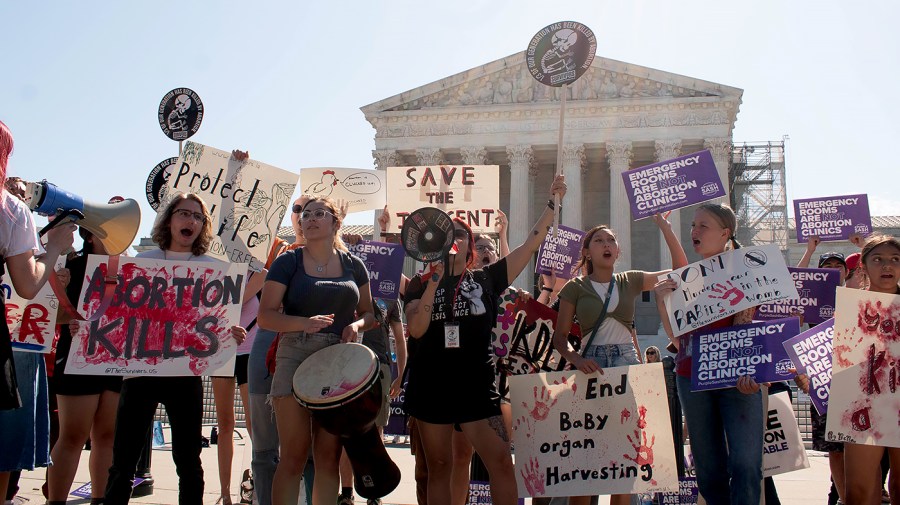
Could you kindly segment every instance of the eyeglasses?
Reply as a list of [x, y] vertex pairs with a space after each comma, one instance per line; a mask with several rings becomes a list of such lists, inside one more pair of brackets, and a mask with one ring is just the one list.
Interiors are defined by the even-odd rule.
[[178, 216], [184, 219], [193, 219], [198, 222], [202, 223], [206, 223], [206, 218], [203, 214], [199, 212], [195, 212], [185, 209], [177, 209], [172, 212], [173, 216]]
[[454, 229], [453, 235], [455, 239], [462, 238], [467, 238], [468, 234], [465, 230], [461, 229]]
[[496, 248], [492, 245], [476, 245], [475, 248], [478, 252], [494, 252]]
[[303, 206], [299, 204], [294, 204], [292, 208], [292, 212], [296, 214], [298, 214], [302, 212], [303, 208]]
[[319, 209], [311, 210], [307, 210], [300, 213], [300, 220], [303, 221], [313, 220], [318, 220], [322, 219], [327, 215], [334, 217], [337, 217], [332, 213], [321, 208]]

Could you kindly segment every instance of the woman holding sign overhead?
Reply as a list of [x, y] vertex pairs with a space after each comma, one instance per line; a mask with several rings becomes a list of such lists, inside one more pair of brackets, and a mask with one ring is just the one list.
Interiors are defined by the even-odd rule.
[[[750, 323], [756, 308], [751, 308], [723, 318], [676, 338], [671, 328], [663, 300], [677, 288], [675, 280], [665, 279], [656, 284], [657, 303], [665, 330], [678, 351], [676, 359], [677, 389], [690, 432], [690, 444], [695, 463], [699, 490], [708, 504], [758, 505], [761, 493], [763, 437], [763, 404], [759, 386], [748, 376], [740, 377], [736, 388], [691, 392], [691, 339], [694, 334], [702, 331]], [[691, 239], [694, 250], [705, 259], [741, 247], [735, 238], [737, 219], [731, 208], [724, 204], [706, 203], [699, 206], [695, 212], [691, 227]]]
[[496, 322], [500, 294], [522, 271], [549, 231], [554, 212], [553, 195], [564, 196], [566, 189], [564, 177], [558, 176], [551, 185], [550, 201], [525, 242], [504, 258], [481, 269], [473, 269], [475, 246], [471, 229], [462, 220], [454, 219], [454, 236], [455, 254], [448, 255], [446, 267], [441, 261], [427, 277], [418, 276], [410, 281], [405, 298], [409, 335], [416, 340], [418, 349], [408, 364], [409, 373], [404, 408], [416, 421], [423, 445], [428, 468], [428, 504], [433, 505], [449, 505], [450, 499], [452, 449], [451, 436], [454, 429], [461, 430], [479, 453], [489, 473], [492, 502], [496, 505], [513, 505], [517, 499], [517, 489], [510, 449], [510, 438], [501, 416], [500, 398], [495, 385], [495, 369], [491, 353], [492, 330]]
[[[578, 270], [588, 272], [584, 276], [573, 278], [563, 287], [559, 294], [560, 305], [558, 318], [553, 337], [554, 346], [567, 361], [584, 373], [602, 372], [602, 368], [640, 364], [639, 351], [633, 323], [636, 297], [643, 291], [651, 290], [656, 284], [658, 277], [670, 271], [648, 272], [633, 270], [614, 274], [614, 267], [620, 251], [614, 232], [605, 225], [599, 225], [588, 231], [583, 238]], [[671, 253], [674, 269], [687, 265], [687, 258], [669, 222], [658, 214], [653, 217], [662, 232]], [[582, 324], [583, 331], [592, 328], [581, 356], [568, 347], [568, 337], [575, 315]], [[611, 501], [613, 505], [630, 503], [630, 495], [613, 495]], [[568, 498], [570, 505], [590, 503], [590, 496]]]
[[[896, 504], [900, 503], [900, 477], [895, 470], [900, 468], [900, 448], [857, 444], [844, 442], [844, 462], [846, 495], [845, 500], [847, 504], [878, 504], [881, 500], [880, 462], [885, 451], [889, 454], [891, 470], [888, 485], [891, 503]], [[867, 238], [861, 253], [860, 263], [869, 281], [868, 291], [893, 295], [900, 295], [900, 240], [886, 235], [874, 235]], [[885, 323], [891, 322], [885, 318]]]

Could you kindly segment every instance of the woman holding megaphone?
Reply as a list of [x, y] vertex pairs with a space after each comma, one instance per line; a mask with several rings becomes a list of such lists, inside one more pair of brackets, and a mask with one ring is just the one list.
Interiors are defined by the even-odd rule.
[[[13, 352], [6, 317], [0, 320], [0, 449], [0, 499], [5, 498], [10, 472], [18, 470], [32, 470], [37, 466], [47, 466], [49, 462], [49, 420], [47, 379], [43, 354], [27, 352]], [[13, 138], [7, 126], [0, 120], [0, 216], [0, 273], [5, 269], [17, 293], [24, 298], [32, 300], [48, 279], [61, 252], [71, 247], [75, 228], [74, 223], [63, 223], [46, 232], [47, 242], [42, 256], [36, 257], [41, 250], [31, 212], [25, 204], [6, 190], [8, 159], [13, 150]], [[4, 299], [0, 296], [0, 311], [5, 312]]]
[[481, 457], [489, 473], [492, 502], [496, 505], [513, 505], [517, 499], [517, 489], [510, 449], [510, 436], [501, 417], [500, 398], [495, 386], [495, 372], [491, 352], [492, 329], [495, 325], [500, 295], [523, 270], [550, 230], [555, 210], [553, 195], [564, 196], [566, 189], [564, 176], [557, 176], [551, 187], [550, 200], [525, 242], [502, 259], [481, 269], [473, 269], [475, 251], [472, 231], [463, 220], [454, 219], [454, 250], [444, 262], [437, 263], [430, 272], [411, 279], [405, 298], [409, 335], [417, 340], [418, 350], [408, 365], [409, 373], [404, 408], [416, 421], [421, 436], [428, 468], [428, 505], [449, 505], [452, 452], [451, 436], [454, 429], [462, 431]]

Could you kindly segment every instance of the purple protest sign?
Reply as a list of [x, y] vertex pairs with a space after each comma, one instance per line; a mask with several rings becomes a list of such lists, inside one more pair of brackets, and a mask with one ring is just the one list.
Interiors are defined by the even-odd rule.
[[822, 416], [827, 412], [832, 369], [834, 318], [801, 333], [795, 337], [784, 341], [783, 345], [789, 357], [796, 366], [798, 373], [805, 373], [809, 379], [809, 397], [817, 412]]
[[558, 235], [554, 238], [551, 233], [546, 236], [539, 250], [536, 265], [536, 273], [549, 275], [555, 273], [558, 278], [569, 279], [578, 276], [576, 265], [580, 257], [584, 232], [580, 230], [560, 225], [558, 229]]
[[771, 321], [759, 322], [701, 332], [692, 335], [692, 391], [696, 391], [734, 387], [741, 376], [748, 375], [754, 378], [758, 383], [787, 380], [795, 376], [788, 370], [794, 367], [782, 344], [786, 339], [797, 335], [800, 331], [799, 318], [793, 317]]
[[393, 244], [363, 240], [355, 245], [348, 245], [350, 252], [361, 260], [367, 267], [369, 274], [372, 297], [393, 300], [399, 297], [399, 288], [405, 254], [402, 247], [398, 244]]
[[685, 207], [720, 197], [725, 196], [725, 190], [709, 150], [705, 150], [623, 172], [622, 176], [631, 207], [633, 220], [639, 220], [663, 212]]
[[799, 243], [807, 243], [810, 237], [817, 237], [823, 241], [833, 241], [846, 240], [853, 234], [868, 235], [871, 231], [871, 223], [867, 195], [863, 194], [794, 200], [794, 211], [797, 239]]
[[758, 305], [755, 317], [761, 320], [770, 320], [792, 316], [793, 311], [799, 311], [803, 316], [803, 322], [815, 325], [823, 322], [834, 316], [836, 289], [840, 280], [840, 272], [835, 269], [815, 269], [788, 267], [800, 298], [788, 298]]

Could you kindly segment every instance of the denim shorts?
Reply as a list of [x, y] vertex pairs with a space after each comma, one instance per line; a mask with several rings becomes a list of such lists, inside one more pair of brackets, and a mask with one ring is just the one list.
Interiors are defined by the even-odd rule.
[[319, 350], [341, 342], [341, 335], [326, 333], [317, 333], [291, 332], [289, 333], [282, 333], [276, 354], [276, 366], [270, 393], [271, 398], [289, 397], [292, 393], [293, 379], [296, 371], [302, 362]]
[[632, 343], [626, 344], [591, 345], [582, 356], [593, 359], [601, 368], [609, 368], [614, 367], [641, 364], [637, 352]]

